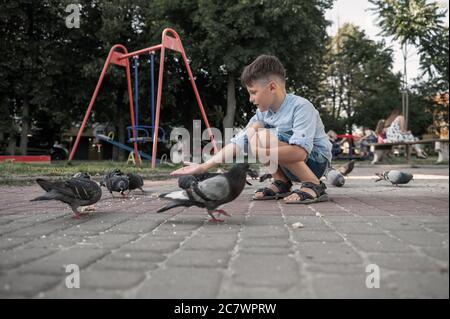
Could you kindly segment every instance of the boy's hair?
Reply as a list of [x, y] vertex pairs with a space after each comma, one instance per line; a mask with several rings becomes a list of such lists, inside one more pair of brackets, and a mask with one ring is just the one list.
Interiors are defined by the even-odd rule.
[[266, 79], [270, 76], [278, 76], [284, 84], [286, 73], [283, 65], [277, 57], [269, 55], [260, 55], [250, 64], [244, 68], [241, 77], [241, 82], [243, 86], [248, 86], [252, 85], [256, 81], [262, 79]]

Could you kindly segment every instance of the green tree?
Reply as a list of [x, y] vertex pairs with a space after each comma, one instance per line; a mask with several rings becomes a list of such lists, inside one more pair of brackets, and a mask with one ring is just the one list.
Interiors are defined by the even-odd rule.
[[[320, 68], [325, 48], [327, 22], [324, 17], [324, 11], [331, 6], [332, 0], [321, 0], [309, 1], [301, 0], [277, 1], [273, 0], [257, 1], [214, 1], [196, 0], [176, 2], [169, 2], [160, 0], [151, 8], [154, 25], [159, 25], [161, 29], [167, 26], [173, 26], [181, 35], [187, 52], [192, 60], [192, 68], [207, 89], [202, 92], [206, 99], [205, 105], [217, 113], [216, 120], [224, 119], [220, 126], [228, 127], [245, 123], [254, 111], [248, 100], [247, 92], [237, 83], [242, 69], [260, 54], [273, 54], [279, 57], [287, 69], [289, 89], [310, 98], [314, 97], [319, 83]], [[223, 107], [225, 100], [227, 106]]]
[[353, 124], [375, 128], [377, 121], [385, 116], [400, 103], [399, 89], [400, 85], [399, 76], [392, 73], [392, 50], [386, 47], [384, 41], [378, 42], [371, 40], [357, 27], [351, 24], [345, 24], [338, 31], [337, 35], [330, 40], [328, 53], [326, 57], [325, 79], [321, 86], [323, 102], [329, 113], [323, 117], [327, 127], [340, 131], [350, 132]]
[[372, 9], [379, 15], [378, 23], [382, 30], [382, 34], [389, 36], [393, 36], [394, 40], [398, 40], [402, 47], [403, 58], [404, 62], [403, 83], [404, 95], [405, 93], [403, 111], [405, 112], [406, 122], [406, 126], [408, 123], [408, 117], [407, 92], [408, 88], [407, 77], [407, 67], [408, 45], [413, 45], [418, 46], [423, 39], [427, 38], [434, 34], [440, 34], [442, 26], [442, 20], [445, 16], [445, 12], [440, 11], [436, 3], [425, 0], [368, 0], [376, 6]]
[[14, 154], [16, 135], [20, 133], [20, 152], [24, 155], [27, 151], [28, 134], [33, 133], [39, 133], [39, 138], [46, 139], [49, 144], [61, 133], [63, 129], [72, 125], [71, 112], [78, 109], [78, 101], [86, 94], [81, 70], [81, 66], [89, 61], [91, 52], [95, 50], [95, 36], [86, 27], [95, 27], [93, 8], [87, 1], [82, 1], [81, 5], [86, 9], [81, 12], [82, 25], [86, 28], [74, 29], [67, 28], [65, 19], [68, 14], [65, 10], [70, 1], [46, 0], [48, 1], [22, 1], [18, 2], [2, 1], [1, 24], [0, 22], [2, 47], [7, 48], [0, 63], [0, 89], [3, 97], [0, 101], [4, 116], [0, 128], [9, 139], [9, 153]]

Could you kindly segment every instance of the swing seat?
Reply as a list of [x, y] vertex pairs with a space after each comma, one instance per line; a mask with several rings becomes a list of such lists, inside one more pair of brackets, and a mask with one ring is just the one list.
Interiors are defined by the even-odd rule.
[[[153, 142], [153, 135], [152, 133], [154, 126], [151, 126], [141, 125], [139, 126], [135, 126], [137, 138], [133, 138], [133, 126], [127, 126], [128, 136], [128, 143], [132, 143], [136, 140], [137, 143], [144, 143]], [[163, 128], [159, 127], [158, 130], [158, 142], [165, 142], [166, 140], [165, 136], [165, 132]]]

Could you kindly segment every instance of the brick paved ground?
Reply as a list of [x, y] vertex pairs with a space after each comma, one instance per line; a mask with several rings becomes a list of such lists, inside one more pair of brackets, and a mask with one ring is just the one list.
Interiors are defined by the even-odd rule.
[[[152, 194], [144, 196], [137, 192], [129, 199], [112, 199], [107, 192], [96, 206], [97, 211], [80, 220], [72, 219], [70, 208], [58, 202], [28, 202], [42, 192], [37, 186], [15, 187], [0, 186], [0, 297], [7, 298], [282, 298], [449, 298], [449, 232], [449, 202], [448, 167], [403, 169], [415, 174], [416, 180], [406, 186], [394, 187], [384, 182], [374, 183], [373, 172], [383, 167], [357, 167], [343, 188], [329, 187], [328, 191], [333, 201], [305, 206], [284, 204], [280, 201], [250, 201], [254, 188], [262, 186], [256, 181], [253, 187], [247, 187], [239, 198], [224, 208], [234, 215], [222, 224], [208, 224], [206, 212], [199, 208], [175, 209], [163, 214], [154, 213], [163, 203]], [[65, 284], [67, 264], [79, 264], [81, 281], [79, 289], [68, 289]], [[370, 264], [378, 264], [381, 276], [380, 288], [367, 289], [365, 267]], [[146, 189], [155, 192], [175, 189], [176, 180], [160, 182], [146, 182]], [[295, 229], [291, 225], [300, 221], [304, 227]]]

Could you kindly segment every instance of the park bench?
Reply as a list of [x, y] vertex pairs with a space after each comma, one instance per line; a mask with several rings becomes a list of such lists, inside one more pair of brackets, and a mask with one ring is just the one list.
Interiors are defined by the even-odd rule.
[[374, 164], [378, 162], [383, 160], [391, 151], [393, 147], [400, 146], [405, 146], [406, 148], [405, 154], [407, 162], [410, 163], [411, 157], [412, 146], [415, 144], [430, 144], [435, 143], [435, 149], [438, 153], [438, 158], [437, 163], [440, 163], [444, 161], [448, 161], [449, 153], [449, 139], [426, 139], [422, 140], [407, 142], [396, 142], [378, 143], [370, 144], [370, 150], [375, 155], [371, 163]]

